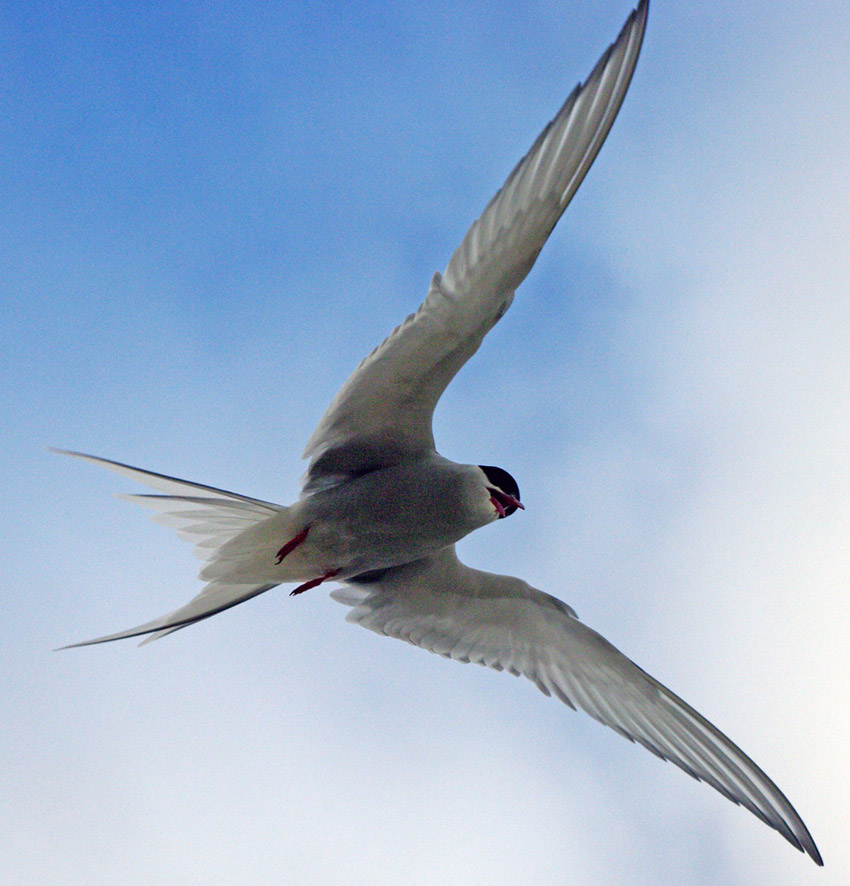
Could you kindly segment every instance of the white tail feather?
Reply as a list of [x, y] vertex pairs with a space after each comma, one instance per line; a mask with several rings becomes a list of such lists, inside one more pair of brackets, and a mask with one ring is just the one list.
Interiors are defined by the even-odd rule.
[[204, 560], [217, 560], [222, 547], [245, 531], [272, 518], [280, 518], [288, 512], [287, 507], [220, 489], [140, 469], [121, 463], [77, 452], [53, 450], [106, 468], [165, 494], [120, 494], [119, 497], [156, 511], [155, 522], [175, 529], [180, 537], [195, 544], [195, 555]]
[[277, 538], [275, 527], [285, 526], [289, 508], [224, 490], [147, 471], [124, 464], [76, 452], [52, 450], [93, 463], [155, 489], [163, 494], [123, 494], [118, 496], [157, 511], [155, 521], [176, 530], [181, 538], [193, 542], [196, 556], [209, 562], [207, 568], [216, 573], [200, 593], [184, 606], [166, 615], [130, 629], [73, 645], [80, 646], [147, 634], [147, 642], [206, 618], [275, 587], [282, 580], [251, 574], [250, 554], [258, 562], [274, 564], [274, 557], [266, 548], [273, 547]]
[[97, 644], [148, 634], [140, 645], [202, 620], [234, 606], [275, 587], [275, 584], [255, 585], [223, 585], [210, 581], [201, 592], [187, 604], [172, 612], [158, 618], [126, 630], [62, 647], [64, 649]]
[[204, 560], [216, 559], [220, 548], [246, 530], [286, 511], [285, 507], [209, 497], [138, 494], [120, 494], [121, 498], [159, 512], [153, 518], [154, 522], [176, 530], [179, 537], [194, 544], [194, 552], [197, 557]]

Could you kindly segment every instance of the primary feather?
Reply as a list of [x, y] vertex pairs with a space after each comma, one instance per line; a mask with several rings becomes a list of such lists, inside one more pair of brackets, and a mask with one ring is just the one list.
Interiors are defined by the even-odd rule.
[[614, 44], [605, 52], [584, 84], [577, 85], [553, 120], [545, 128], [470, 229], [450, 259], [443, 275], [435, 274], [425, 301], [360, 364], [335, 396], [306, 445], [304, 457], [312, 459], [304, 482], [307, 491], [358, 473], [391, 465], [434, 448], [432, 417], [439, 398], [456, 373], [477, 350], [485, 336], [508, 309], [516, 289], [524, 279], [598, 153], [619, 110], [634, 72], [645, 28], [648, 4], [643, 1], [629, 18]]
[[581, 709], [600, 722], [708, 784], [735, 803], [742, 805], [821, 865], [822, 859], [805, 824], [779, 788], [747, 755], [700, 714], [621, 653], [603, 637], [580, 622], [571, 607], [519, 579], [472, 569], [459, 562], [452, 545], [437, 555], [387, 571], [375, 581], [332, 592], [333, 599], [352, 607], [346, 619], [380, 634], [397, 638], [457, 661], [475, 663], [529, 678], [545, 695], [553, 695], [571, 707]]

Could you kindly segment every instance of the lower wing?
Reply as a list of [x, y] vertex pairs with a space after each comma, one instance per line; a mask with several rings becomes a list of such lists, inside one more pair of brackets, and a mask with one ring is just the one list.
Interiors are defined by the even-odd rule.
[[330, 596], [351, 607], [347, 619], [376, 632], [410, 642], [432, 652], [463, 662], [472, 662], [527, 677], [547, 695], [554, 695], [570, 707], [578, 708], [663, 759], [671, 761], [698, 780], [705, 781], [730, 800], [745, 807], [820, 865], [823, 861], [807, 828], [784, 794], [746, 754], [701, 715], [621, 653], [603, 637], [579, 621], [571, 607], [517, 579], [470, 569], [459, 561], [452, 546], [437, 555], [386, 571], [370, 583], [350, 584]]

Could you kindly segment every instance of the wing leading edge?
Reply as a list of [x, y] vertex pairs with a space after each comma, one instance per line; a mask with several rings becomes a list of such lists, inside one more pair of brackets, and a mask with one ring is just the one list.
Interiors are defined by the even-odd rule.
[[695, 710], [626, 657], [600, 635], [580, 622], [570, 607], [519, 579], [474, 570], [459, 562], [452, 545], [436, 556], [386, 571], [377, 581], [361, 585], [353, 584], [331, 593], [333, 598], [351, 607], [346, 619], [378, 633], [403, 640], [454, 660], [479, 664], [529, 678], [544, 694], [555, 696], [570, 707], [581, 709], [598, 721], [711, 786], [733, 802], [742, 805], [821, 866], [823, 861], [803, 820], [772, 780], [735, 744]]
[[307, 444], [303, 457], [311, 459], [305, 482], [305, 490], [355, 474], [391, 465], [434, 448], [432, 418], [438, 399], [456, 373], [477, 350], [484, 337], [510, 306], [514, 292], [532, 267], [545, 242], [596, 157], [622, 104], [636, 65], [646, 24], [648, 3], [643, 0], [628, 19], [616, 41], [605, 52], [585, 82], [576, 87], [472, 227], [450, 259], [443, 275], [435, 274], [425, 301], [360, 364], [334, 398]]

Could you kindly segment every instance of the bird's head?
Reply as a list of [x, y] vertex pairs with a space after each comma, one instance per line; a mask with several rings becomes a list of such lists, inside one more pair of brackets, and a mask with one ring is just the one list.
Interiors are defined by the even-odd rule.
[[517, 482], [508, 472], [498, 466], [480, 466], [486, 478], [486, 488], [496, 515], [500, 519], [509, 516], [518, 509], [525, 509], [520, 500], [520, 494]]

